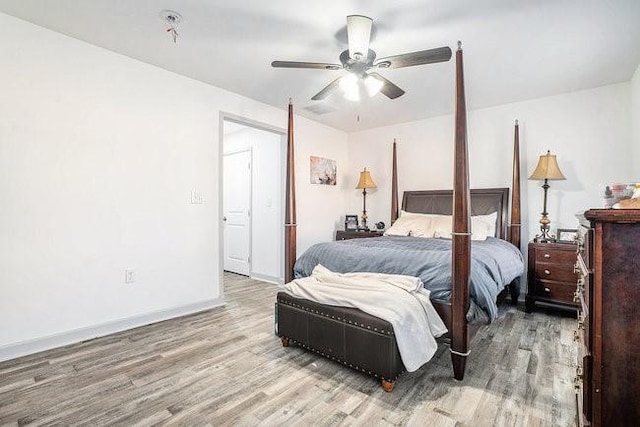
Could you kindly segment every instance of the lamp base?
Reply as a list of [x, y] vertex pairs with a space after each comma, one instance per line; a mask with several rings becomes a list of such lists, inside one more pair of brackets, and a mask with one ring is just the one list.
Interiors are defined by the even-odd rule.
[[551, 243], [556, 242], [556, 237], [550, 233], [550, 228], [548, 224], [550, 223], [547, 217], [546, 212], [540, 221], [542, 225], [541, 224], [540, 231], [541, 229], [541, 234], [535, 236], [534, 241], [535, 242], [545, 243], [549, 242]]
[[533, 238], [534, 242], [539, 243], [554, 243], [557, 241], [555, 237], [553, 236], [542, 236], [538, 235]]

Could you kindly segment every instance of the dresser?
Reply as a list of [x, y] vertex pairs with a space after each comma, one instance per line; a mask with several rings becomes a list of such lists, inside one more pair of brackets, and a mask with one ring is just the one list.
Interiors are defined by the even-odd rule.
[[383, 235], [384, 231], [356, 231], [338, 230], [336, 232], [336, 236], [335, 240], [347, 240], [357, 238], [379, 237]]
[[575, 299], [580, 304], [574, 337], [578, 347], [578, 355], [575, 385], [577, 396], [578, 420], [580, 425], [605, 426], [638, 426], [640, 422], [640, 210], [591, 209], [580, 220], [578, 256], [575, 266], [577, 277]]
[[570, 243], [530, 242], [528, 248], [528, 280], [527, 293], [525, 301], [525, 310], [530, 313], [538, 302], [562, 308], [577, 309], [578, 305], [574, 300], [574, 293], [576, 286], [576, 276], [574, 270], [574, 266], [576, 259], [576, 245]]

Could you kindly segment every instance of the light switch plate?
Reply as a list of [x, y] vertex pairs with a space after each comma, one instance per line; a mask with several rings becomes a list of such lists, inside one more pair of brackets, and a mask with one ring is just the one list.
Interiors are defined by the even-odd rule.
[[126, 269], [125, 272], [125, 283], [129, 284], [132, 283], [136, 282], [136, 273], [135, 269]]
[[203, 204], [204, 202], [204, 198], [202, 193], [196, 190], [192, 190], [191, 195], [191, 204]]

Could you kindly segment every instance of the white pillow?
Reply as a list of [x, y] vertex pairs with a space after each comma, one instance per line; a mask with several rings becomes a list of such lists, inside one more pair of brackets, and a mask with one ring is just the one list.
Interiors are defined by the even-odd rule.
[[[450, 239], [453, 227], [453, 219], [451, 215], [429, 214], [424, 214], [408, 212], [400, 210], [400, 216], [388, 230], [383, 234], [391, 236], [407, 236], [445, 238]], [[486, 215], [471, 216], [471, 222], [472, 240], [485, 240], [490, 236], [495, 236], [497, 212]]]
[[400, 212], [400, 216], [388, 230], [383, 235], [400, 236], [407, 236], [409, 235], [419, 237], [433, 237], [433, 231], [431, 225], [431, 216], [432, 215], [408, 212], [401, 210]]
[[439, 237], [435, 235], [437, 233], [448, 230], [449, 235], [453, 227], [453, 217], [450, 215], [431, 214], [432, 220], [432, 227], [433, 229], [431, 234], [435, 237]]
[[487, 215], [483, 215], [473, 216], [471, 218], [472, 240], [486, 240], [487, 237], [494, 237], [496, 229], [497, 211]]
[[426, 214], [401, 211], [400, 216], [389, 230], [384, 235], [396, 235], [405, 236], [409, 235], [417, 237], [425, 237], [429, 238], [434, 237], [434, 232], [439, 229], [446, 230], [452, 230], [452, 217], [449, 215]]
[[[475, 215], [471, 217], [471, 240], [487, 240], [487, 237], [491, 236], [492, 237], [496, 235], [496, 219], [498, 219], [498, 212], [494, 212], [487, 215]], [[451, 231], [453, 230], [453, 226], [450, 222], [443, 227], [439, 227], [433, 231], [433, 237], [438, 237], [444, 239], [451, 239]]]
[[[471, 240], [486, 240], [487, 237], [491, 236], [495, 236], [496, 223], [497, 217], [497, 212], [486, 215], [471, 216], [471, 231], [472, 233]], [[443, 220], [442, 225], [444, 226], [438, 227], [434, 230], [433, 237], [450, 239], [453, 227], [452, 224], [452, 217], [449, 216], [450, 220], [447, 222]]]

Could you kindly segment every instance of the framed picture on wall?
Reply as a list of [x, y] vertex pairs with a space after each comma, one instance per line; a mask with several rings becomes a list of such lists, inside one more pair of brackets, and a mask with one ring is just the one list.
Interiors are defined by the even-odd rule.
[[345, 230], [350, 231], [357, 231], [358, 229], [358, 216], [356, 215], [345, 215]]
[[337, 168], [335, 160], [314, 156], [310, 156], [310, 184], [332, 185], [335, 186], [336, 184]]
[[558, 228], [557, 231], [557, 242], [560, 243], [575, 243], [577, 235], [577, 230], [575, 229], [562, 229]]

